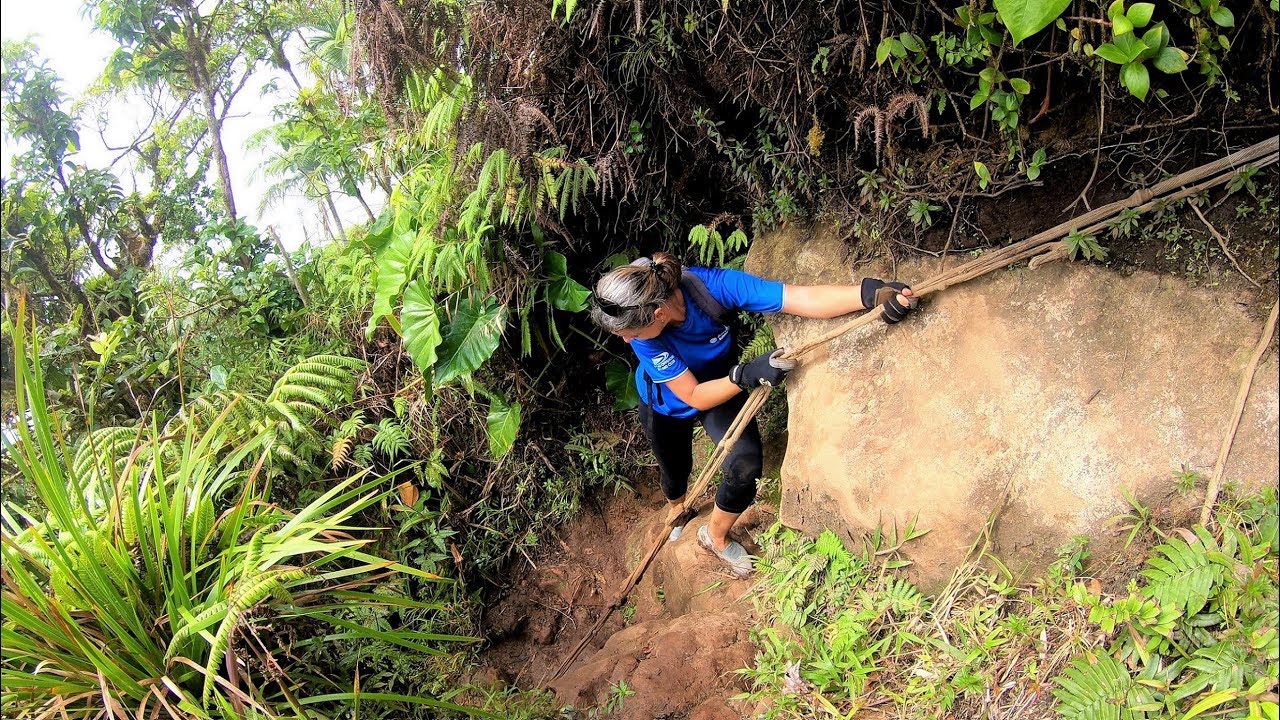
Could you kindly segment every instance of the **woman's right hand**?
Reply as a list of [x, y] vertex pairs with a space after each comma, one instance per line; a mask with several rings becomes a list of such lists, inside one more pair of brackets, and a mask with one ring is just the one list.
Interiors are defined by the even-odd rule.
[[768, 354], [757, 357], [746, 363], [733, 366], [729, 376], [731, 381], [744, 390], [750, 390], [763, 385], [777, 386], [784, 380], [788, 372], [795, 368], [795, 361], [782, 358], [783, 349], [778, 349]]

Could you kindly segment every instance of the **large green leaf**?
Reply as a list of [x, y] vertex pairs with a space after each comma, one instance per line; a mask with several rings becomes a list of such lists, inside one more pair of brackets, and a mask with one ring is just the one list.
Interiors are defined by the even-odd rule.
[[496, 394], [490, 397], [491, 403], [486, 422], [490, 451], [494, 458], [502, 458], [512, 447], [519, 429], [521, 418], [521, 405], [517, 402], [508, 404]]
[[1123, 66], [1121, 70], [1121, 81], [1130, 92], [1141, 100], [1145, 100], [1150, 88], [1150, 81], [1149, 72], [1144, 64], [1140, 62], [1133, 62]]
[[1187, 57], [1186, 53], [1174, 47], [1165, 47], [1158, 54], [1153, 61], [1154, 66], [1162, 72], [1168, 74], [1172, 74], [1179, 73], [1187, 69], [1186, 61]]
[[639, 396], [633, 381], [632, 370], [627, 363], [615, 359], [610, 361], [605, 369], [606, 385], [615, 397], [614, 408], [618, 410], [628, 410], [635, 407], [639, 404]]
[[443, 340], [440, 331], [439, 320], [430, 283], [424, 278], [419, 278], [405, 289], [401, 321], [404, 346], [419, 368], [425, 373], [429, 372], [437, 361], [437, 348]]
[[994, 4], [1002, 23], [1009, 29], [1015, 46], [1024, 39], [1038, 32], [1059, 17], [1070, 4], [1070, 0], [995, 0]]
[[400, 294], [408, 278], [408, 269], [414, 249], [416, 234], [412, 232], [400, 232], [395, 235], [390, 243], [377, 253], [377, 267], [373, 308], [366, 332], [371, 335], [382, 318], [392, 313], [394, 301]]
[[384, 247], [391, 238], [393, 233], [393, 226], [395, 214], [394, 210], [387, 207], [368, 228], [364, 241], [372, 250], [377, 251]]
[[463, 299], [452, 315], [443, 342], [440, 346], [436, 377], [437, 384], [444, 384], [464, 374], [471, 373], [482, 365], [497, 348], [506, 320], [505, 307], [493, 303], [490, 299]]
[[549, 251], [545, 254], [545, 259], [549, 284], [547, 288], [547, 300], [558, 309], [573, 312], [579, 312], [585, 309], [591, 293], [588, 289], [568, 276], [566, 257], [557, 252]]

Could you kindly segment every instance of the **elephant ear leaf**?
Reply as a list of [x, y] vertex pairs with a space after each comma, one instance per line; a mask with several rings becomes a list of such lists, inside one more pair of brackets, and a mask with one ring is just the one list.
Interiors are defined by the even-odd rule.
[[1060, 16], [1070, 4], [1070, 0], [995, 0], [994, 4], [1001, 21], [1010, 32], [1015, 46], [1023, 40], [1040, 31]]
[[439, 319], [430, 284], [423, 278], [419, 278], [405, 290], [401, 321], [404, 347], [424, 374], [430, 372], [437, 360], [437, 349], [442, 342]]
[[614, 409], [619, 410], [629, 410], [639, 405], [639, 395], [633, 381], [632, 370], [627, 363], [614, 359], [609, 362], [605, 369], [606, 385], [615, 398]]
[[469, 298], [461, 301], [451, 316], [448, 327], [439, 349], [439, 358], [436, 368], [436, 383], [441, 385], [476, 370], [496, 351], [505, 325], [506, 317], [505, 307], [497, 304], [487, 298], [481, 299]]
[[503, 399], [495, 395], [491, 399], [491, 403], [486, 422], [490, 453], [495, 458], [501, 458], [509, 452], [513, 445], [520, 426], [521, 416], [521, 406], [519, 402], [506, 403]]
[[547, 296], [550, 303], [558, 309], [573, 312], [580, 312], [588, 307], [588, 302], [591, 293], [588, 289], [568, 276], [566, 258], [562, 254], [549, 250], [546, 254], [546, 262], [548, 279]]
[[380, 250], [377, 255], [377, 267], [373, 308], [366, 332], [370, 336], [377, 327], [380, 319], [393, 313], [393, 305], [408, 280], [408, 270], [416, 239], [415, 233], [409, 232], [402, 232], [395, 235], [391, 242]]

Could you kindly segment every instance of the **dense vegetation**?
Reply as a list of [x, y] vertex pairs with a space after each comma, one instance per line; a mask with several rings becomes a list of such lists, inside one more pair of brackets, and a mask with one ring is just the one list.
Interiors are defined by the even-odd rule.
[[[1275, 132], [1276, 4], [1186, 0], [1157, 4], [1080, 0], [985, 0], [954, 8], [886, 3], [484, 2], [89, 0], [84, 16], [119, 46], [87, 97], [69, 98], [33, 41], [4, 44], [2, 84], [7, 161], [0, 218], [4, 436], [3, 713], [121, 717], [391, 717], [554, 712], [544, 697], [491, 696], [488, 710], [456, 708], [485, 592], [594, 496], [627, 486], [633, 423], [589, 409], [634, 407], [626, 353], [582, 321], [594, 275], [641, 252], [664, 248], [705, 264], [740, 263], [750, 236], [789, 221], [823, 217], [841, 225], [855, 253], [946, 252], [999, 242], [1019, 228], [983, 223], [981, 209], [1055, 185], [1082, 207]], [[1073, 581], [1081, 556], [1069, 554], [1042, 589], [1025, 596], [998, 574], [961, 577], [967, 601], [927, 600], [868, 558], [778, 532], [761, 581], [793, 638], [762, 629], [753, 691], [785, 713], [850, 712], [875, 667], [905, 707], [977, 707], [980, 676], [1009, 668], [1039, 682], [1058, 672], [1062, 713], [1083, 718], [1103, 694], [1135, 713], [1233, 711], [1274, 718], [1275, 632], [1275, 500], [1269, 496], [1229, 506], [1216, 528], [1164, 543], [1126, 600]], [[222, 128], [265, 77], [275, 123], [254, 135], [273, 185], [264, 204], [301, 193], [324, 218], [329, 236], [287, 250], [278, 230], [250, 225]], [[1073, 238], [1081, 256], [1100, 259], [1130, 240], [1154, 246], [1186, 271], [1235, 256], [1182, 226], [1172, 207], [1153, 220], [1118, 219], [1110, 238]], [[1275, 176], [1249, 167], [1229, 189], [1249, 238], [1235, 245], [1254, 281], [1275, 280]], [[106, 102], [126, 100], [154, 115], [110, 165], [89, 166], [79, 150]], [[1082, 615], [1102, 629], [1055, 643], [1055, 662], [1013, 666], [1035, 634], [1082, 626]], [[956, 632], [1005, 640], [963, 661], [920, 628], [944, 622]], [[353, 203], [363, 222], [345, 223], [338, 206]], [[925, 697], [945, 675], [954, 693]]]
[[777, 527], [767, 537], [758, 602], [763, 613], [779, 621], [757, 631], [760, 650], [755, 667], [743, 671], [753, 685], [749, 697], [772, 699], [766, 718], [805, 718], [824, 712], [847, 718], [863, 708], [878, 707], [896, 717], [1047, 717], [1052, 707], [1067, 720], [1207, 717], [1276, 718], [1275, 677], [1280, 668], [1280, 642], [1274, 620], [1280, 608], [1277, 603], [1278, 507], [1274, 487], [1260, 495], [1229, 500], [1217, 513], [1220, 538], [1201, 526], [1167, 534], [1147, 522], [1151, 513], [1139, 505], [1128, 519], [1134, 534], [1158, 541], [1137, 577], [1108, 585], [1082, 570], [1089, 555], [1087, 537], [1067, 545], [1035, 586], [1020, 587], [999, 560], [990, 557], [985, 533], [943, 590], [928, 598], [892, 569], [903, 564], [896, 552], [907, 538], [879, 534], [859, 553], [850, 553], [830, 530], [813, 541]]

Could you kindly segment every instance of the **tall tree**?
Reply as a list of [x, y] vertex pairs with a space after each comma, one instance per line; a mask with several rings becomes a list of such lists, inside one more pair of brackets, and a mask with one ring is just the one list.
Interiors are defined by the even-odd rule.
[[61, 322], [78, 311], [86, 329], [97, 314], [127, 312], [131, 303], [129, 292], [106, 292], [120, 301], [104, 308], [85, 287], [97, 277], [130, 285], [151, 266], [158, 244], [179, 245], [194, 239], [206, 220], [211, 193], [203, 183], [207, 160], [189, 151], [204, 130], [182, 123], [155, 122], [147, 136], [133, 143], [126, 154], [133, 166], [131, 174], [145, 184], [144, 189], [126, 189], [113, 169], [89, 167], [79, 160], [80, 122], [64, 108], [68, 100], [59, 88], [60, 82], [30, 42], [6, 42], [0, 52], [3, 67], [0, 85], [5, 135], [16, 148], [9, 171], [3, 179], [0, 241], [6, 261], [3, 294], [20, 288], [32, 295], [32, 304], [48, 322]]
[[222, 128], [235, 99], [264, 61], [286, 64], [282, 48], [290, 30], [282, 25], [267, 0], [200, 2], [196, 0], [89, 0], [84, 7], [98, 28], [108, 32], [121, 44], [108, 66], [108, 75], [124, 82], [165, 83], [178, 95], [198, 97], [202, 107], [223, 204], [228, 219], [234, 223], [238, 215]]

